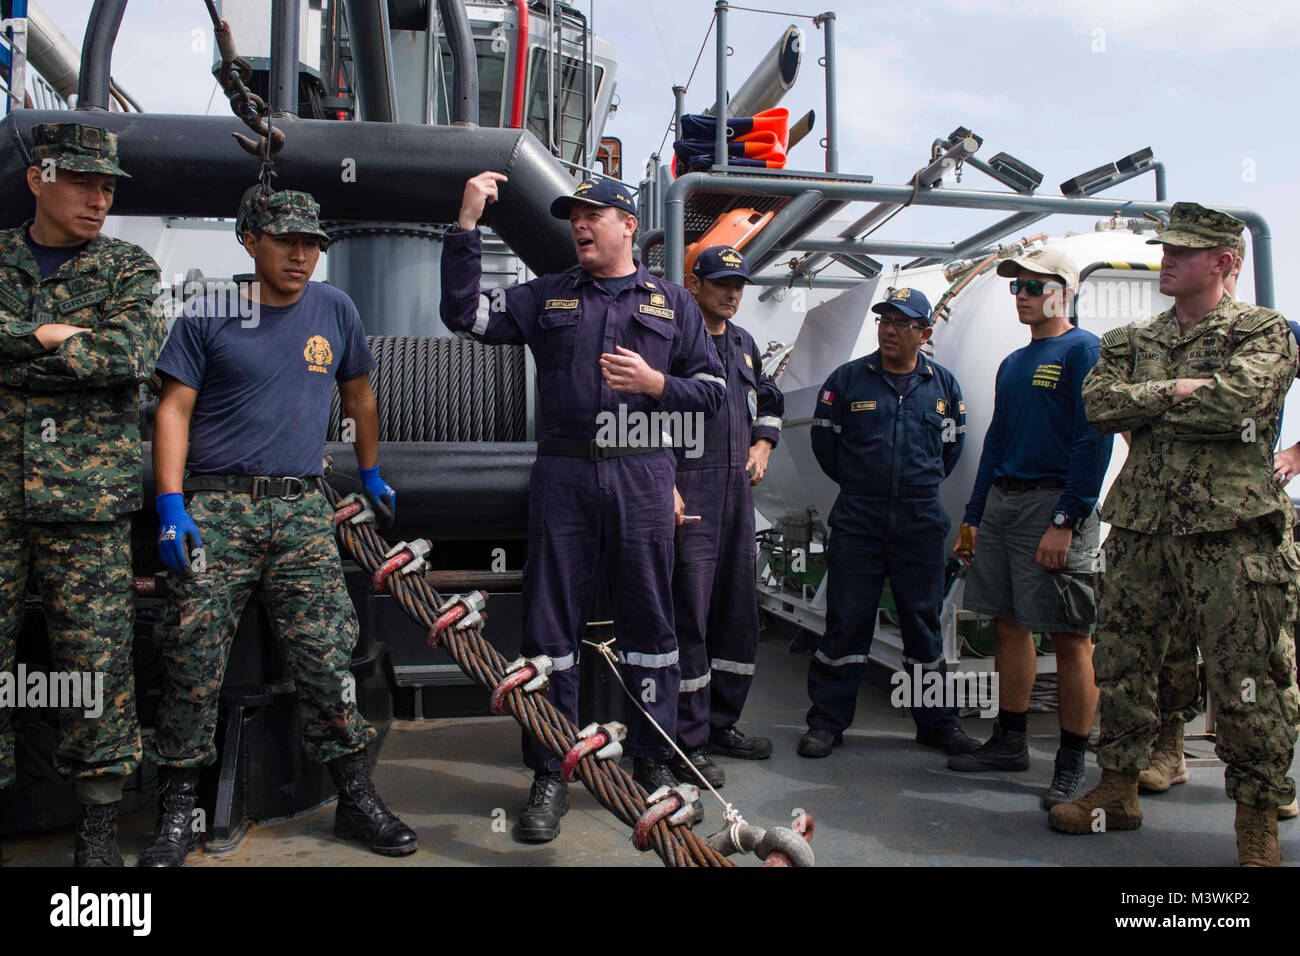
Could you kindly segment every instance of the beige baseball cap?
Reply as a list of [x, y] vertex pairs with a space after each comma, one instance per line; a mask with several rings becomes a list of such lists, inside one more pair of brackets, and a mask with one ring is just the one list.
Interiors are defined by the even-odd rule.
[[1079, 268], [1069, 256], [1059, 249], [1048, 247], [1032, 251], [1024, 255], [1004, 260], [998, 264], [997, 275], [1015, 278], [1021, 269], [1048, 276], [1058, 276], [1064, 280], [1068, 288], [1077, 290], [1079, 282]]

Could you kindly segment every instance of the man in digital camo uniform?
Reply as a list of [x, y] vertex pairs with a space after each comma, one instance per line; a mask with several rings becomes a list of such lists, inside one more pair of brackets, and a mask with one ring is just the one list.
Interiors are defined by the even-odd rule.
[[1292, 505], [1271, 479], [1278, 410], [1295, 373], [1298, 348], [1281, 314], [1234, 300], [1223, 289], [1244, 224], [1231, 216], [1190, 203], [1177, 203], [1169, 227], [1151, 242], [1164, 244], [1159, 290], [1175, 300], [1172, 310], [1105, 334], [1098, 363], [1085, 381], [1083, 395], [1089, 420], [1102, 433], [1132, 431], [1129, 455], [1105, 502], [1101, 517], [1113, 526], [1105, 545], [1095, 669], [1101, 696], [1101, 731], [1096, 755], [1103, 772], [1099, 786], [1073, 802], [1053, 807], [1048, 820], [1054, 829], [1080, 834], [1139, 828], [1138, 775], [1146, 766], [1159, 721], [1156, 680], [1172, 631], [1170, 620], [1181, 617], [1194, 632], [1206, 665], [1208, 687], [1218, 706], [1216, 754], [1226, 763], [1226, 791], [1237, 804], [1235, 825], [1241, 865], [1281, 865], [1276, 809], [1295, 798], [1294, 782], [1286, 776], [1296, 738], [1297, 699], [1294, 644], [1288, 627], [1299, 558], [1291, 541]]
[[138, 859], [141, 866], [180, 866], [202, 837], [191, 825], [199, 770], [214, 762], [219, 695], [235, 629], [254, 589], [260, 588], [290, 676], [298, 688], [303, 745], [308, 760], [325, 765], [339, 790], [334, 835], [359, 840], [381, 856], [405, 856], [418, 849], [418, 835], [388, 810], [374, 789], [365, 748], [377, 735], [359, 712], [349, 662], [358, 637], [357, 618], [343, 578], [330, 506], [314, 482], [321, 475], [331, 396], [337, 380], [344, 415], [356, 424], [355, 452], [365, 493], [379, 515], [392, 518], [396, 493], [379, 477], [376, 403], [366, 374], [375, 366], [356, 307], [344, 292], [310, 280], [328, 236], [319, 226], [317, 205], [308, 193], [287, 191], [266, 195], [251, 189], [241, 206], [235, 231], [255, 262], [256, 321], [245, 320], [246, 308], [230, 309], [216, 293], [177, 319], [157, 364], [164, 383], [155, 421], [153, 452], [160, 553], [174, 575], [161, 632], [167, 675], [148, 757], [160, 767], [159, 813], [154, 839]]
[[[134, 607], [130, 543], [130, 514], [141, 506], [139, 410], [139, 384], [150, 376], [165, 335], [165, 321], [152, 309], [159, 269], [151, 257], [135, 245], [99, 235], [121, 176], [115, 136], [96, 127], [71, 123], [36, 126], [27, 183], [36, 200], [35, 217], [22, 226], [0, 232], [0, 675], [13, 675], [16, 639], [29, 586], [43, 601], [53, 670], [103, 681], [99, 701], [61, 710], [56, 766], [74, 779], [78, 801], [75, 864], [120, 867], [116, 819], [124, 780], [140, 762], [141, 746], [135, 707], [131, 652]], [[11, 706], [0, 701], [0, 788], [14, 783], [15, 773]]]

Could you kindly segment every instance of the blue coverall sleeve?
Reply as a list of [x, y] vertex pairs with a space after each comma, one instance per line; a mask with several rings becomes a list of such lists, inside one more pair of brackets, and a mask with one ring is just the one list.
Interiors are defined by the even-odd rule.
[[954, 376], [951, 380], [951, 392], [948, 402], [951, 418], [954, 423], [953, 439], [944, 441], [943, 462], [945, 479], [952, 473], [964, 449], [966, 426], [965, 404], [958, 381]]
[[838, 451], [841, 439], [843, 415], [843, 397], [840, 393], [837, 369], [826, 381], [818, 395], [811, 427], [811, 446], [819, 466], [827, 476], [838, 483]]
[[693, 298], [685, 293], [678, 302], [682, 315], [681, 335], [676, 340], [669, 358], [669, 367], [664, 376], [665, 382], [659, 408], [668, 412], [702, 412], [706, 418], [713, 416], [721, 407], [726, 397], [726, 382], [721, 362], [707, 334], [702, 316]]
[[534, 280], [506, 288], [492, 289], [485, 304], [480, 294], [481, 268], [481, 237], [478, 229], [448, 232], [444, 238], [441, 260], [442, 294], [440, 304], [440, 316], [445, 326], [459, 335], [471, 337], [487, 344], [529, 344], [535, 325], [539, 302]]
[[1098, 344], [1074, 349], [1068, 359], [1074, 403], [1074, 439], [1072, 444], [1065, 487], [1058, 499], [1057, 508], [1065, 512], [1070, 519], [1086, 517], [1095, 507], [1112, 451], [1113, 435], [1102, 435], [1089, 423], [1082, 398], [1082, 383], [1099, 358], [1100, 348]]
[[784, 395], [771, 377], [763, 373], [761, 362], [756, 343], [751, 343], [751, 356], [758, 379], [757, 396], [757, 413], [751, 429], [751, 446], [761, 439], [767, 440], [774, 449], [779, 441], [782, 417], [784, 413]]

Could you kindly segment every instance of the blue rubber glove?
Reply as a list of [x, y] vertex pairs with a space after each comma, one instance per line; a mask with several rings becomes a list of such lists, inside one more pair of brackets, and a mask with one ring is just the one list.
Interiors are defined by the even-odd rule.
[[182, 574], [189, 575], [193, 573], [192, 556], [195, 550], [201, 546], [198, 528], [185, 509], [183, 495], [179, 493], [167, 493], [156, 496], [155, 505], [160, 524], [158, 543], [160, 553], [167, 568]]
[[381, 527], [391, 526], [395, 516], [396, 491], [379, 476], [379, 469], [377, 465], [372, 468], [360, 468], [359, 473], [365, 494], [376, 515], [376, 522]]

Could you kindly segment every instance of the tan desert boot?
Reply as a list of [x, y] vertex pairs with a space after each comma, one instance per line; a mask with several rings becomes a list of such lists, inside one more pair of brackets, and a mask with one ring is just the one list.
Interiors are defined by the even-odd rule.
[[1052, 828], [1061, 832], [1076, 834], [1100, 833], [1109, 830], [1134, 830], [1141, 826], [1142, 816], [1138, 800], [1138, 774], [1103, 769], [1101, 780], [1097, 787], [1072, 802], [1052, 807], [1049, 816], [1049, 823]]
[[1235, 824], [1240, 867], [1280, 867], [1282, 863], [1277, 827], [1277, 809], [1272, 807], [1258, 808], [1237, 802]]
[[1181, 720], [1166, 722], [1160, 726], [1155, 744], [1151, 754], [1149, 768], [1141, 772], [1138, 779], [1139, 789], [1144, 792], [1165, 792], [1173, 785], [1185, 782], [1189, 779], [1183, 747], [1184, 727]]
[[1300, 801], [1293, 799], [1290, 803], [1278, 808], [1278, 820], [1289, 819], [1293, 819], [1300, 816]]

